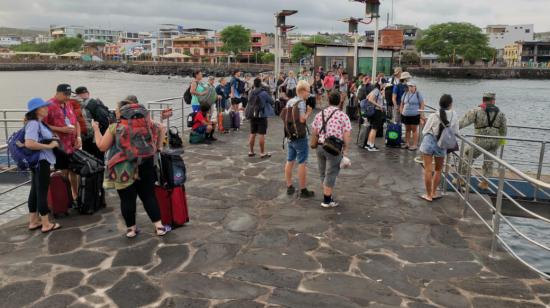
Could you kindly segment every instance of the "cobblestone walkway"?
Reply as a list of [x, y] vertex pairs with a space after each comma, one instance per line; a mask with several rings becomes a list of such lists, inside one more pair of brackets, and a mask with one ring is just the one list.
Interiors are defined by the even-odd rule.
[[118, 198], [111, 192], [108, 208], [92, 216], [73, 216], [59, 220], [64, 228], [47, 236], [26, 231], [24, 219], [0, 227], [0, 306], [5, 307], [191, 307], [231, 307], [240, 308], [263, 307], [490, 307], [544, 307], [550, 305], [550, 285], [506, 254], [501, 252], [499, 260], [487, 258], [490, 240], [488, 231], [475, 218], [460, 220], [461, 207], [452, 195], [428, 205], [416, 196], [422, 191], [421, 171], [410, 152], [394, 149], [376, 153], [367, 153], [354, 148], [351, 156], [354, 168], [343, 171], [337, 185], [336, 197], [342, 206], [332, 210], [320, 209], [321, 197], [314, 154], [310, 164], [309, 180], [318, 197], [313, 200], [302, 200], [287, 196], [282, 177], [285, 154], [281, 147], [281, 127], [275, 119], [268, 138], [273, 157], [268, 160], [246, 157], [247, 132], [243, 131], [224, 136], [215, 145], [187, 146], [185, 157], [189, 178], [187, 185], [192, 222], [162, 238], [155, 237], [141, 208], [138, 223], [144, 232], [131, 241], [123, 237], [124, 229], [118, 209]]

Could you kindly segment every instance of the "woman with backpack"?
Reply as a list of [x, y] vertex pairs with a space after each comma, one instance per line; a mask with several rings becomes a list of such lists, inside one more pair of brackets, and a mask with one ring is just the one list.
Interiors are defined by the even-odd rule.
[[47, 200], [50, 179], [50, 167], [55, 164], [56, 160], [53, 149], [59, 146], [58, 141], [54, 140], [54, 136], [52, 132], [42, 121], [48, 116], [48, 107], [50, 103], [46, 102], [40, 98], [33, 98], [28, 103], [28, 111], [25, 116], [25, 133], [24, 148], [34, 151], [39, 151], [39, 159], [36, 165], [31, 167], [31, 187], [28, 199], [29, 217], [29, 224], [28, 229], [31, 231], [41, 229], [42, 233], [46, 233], [60, 229], [62, 225], [49, 221], [49, 211]]
[[437, 188], [441, 179], [441, 173], [448, 150], [443, 149], [438, 145], [438, 141], [445, 127], [450, 127], [455, 134], [459, 134], [459, 119], [456, 113], [452, 110], [453, 100], [450, 95], [444, 94], [440, 99], [439, 103], [440, 109], [438, 113], [431, 114], [428, 118], [422, 132], [423, 134], [423, 139], [420, 147], [420, 151], [423, 155], [424, 169], [424, 178], [426, 193], [419, 197], [429, 202], [441, 198], [436, 193]]
[[406, 128], [405, 140], [405, 144], [403, 147], [412, 151], [416, 151], [419, 138], [418, 125], [426, 120], [422, 111], [425, 107], [425, 103], [422, 94], [417, 91], [417, 87], [415, 83], [410, 80], [407, 84], [408, 90], [402, 97], [400, 108], [401, 119]]
[[296, 89], [298, 81], [295, 75], [294, 71], [289, 71], [288, 76], [281, 85], [280, 87], [286, 87], [286, 92], [289, 97], [295, 97], [296, 95]]
[[93, 123], [95, 141], [99, 149], [104, 152], [108, 151], [107, 166], [110, 185], [116, 189], [121, 201], [121, 211], [127, 227], [126, 238], [134, 238], [139, 232], [136, 223], [136, 198], [140, 198], [147, 213], [154, 226], [154, 230], [157, 236], [164, 236], [168, 232], [162, 224], [159, 207], [154, 193], [156, 176], [154, 158], [158, 149], [162, 146], [161, 129], [152, 121], [148, 110], [143, 105], [127, 100], [119, 102], [116, 112], [118, 122], [110, 125], [104, 135], [100, 133], [98, 122]]

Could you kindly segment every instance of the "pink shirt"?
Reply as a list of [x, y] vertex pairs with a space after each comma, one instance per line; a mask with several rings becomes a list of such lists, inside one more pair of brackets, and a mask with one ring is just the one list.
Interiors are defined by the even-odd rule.
[[328, 90], [332, 89], [334, 87], [335, 79], [333, 76], [328, 75], [324, 78], [323, 82], [324, 88]]
[[[323, 143], [325, 139], [325, 136], [333, 136], [343, 140], [345, 132], [351, 132], [352, 128], [350, 120], [348, 116], [338, 108], [334, 106], [329, 106], [321, 112], [317, 114], [313, 122], [312, 127], [315, 130], [319, 132], [319, 142]], [[322, 113], [324, 113], [325, 122], [328, 121], [323, 132], [320, 131], [322, 126]], [[328, 119], [334, 111], [334, 115], [328, 120]]]

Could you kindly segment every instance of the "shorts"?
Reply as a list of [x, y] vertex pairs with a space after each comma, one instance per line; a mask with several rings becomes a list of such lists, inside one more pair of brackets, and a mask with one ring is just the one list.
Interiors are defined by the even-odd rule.
[[309, 149], [308, 138], [307, 137], [299, 139], [293, 141], [289, 141], [288, 146], [288, 150], [287, 161], [292, 162], [297, 161], [299, 165], [306, 163], [308, 158], [309, 153]]
[[292, 89], [287, 89], [287, 93], [286, 91], [288, 97], [291, 98], [296, 96], [296, 88]]
[[408, 125], [419, 125], [420, 123], [420, 115], [412, 116], [406, 116], [402, 115], [401, 119], [403, 124]]
[[256, 135], [254, 134], [265, 135], [267, 132], [268, 122], [267, 118], [253, 118], [251, 119], [250, 120], [250, 133]]
[[56, 160], [54, 167], [55, 170], [65, 170], [69, 169], [69, 165], [72, 154], [68, 154], [63, 151], [56, 149], [55, 148], [54, 153]]
[[423, 138], [419, 149], [422, 154], [427, 155], [438, 157], [445, 157], [447, 152], [446, 150], [439, 147], [437, 143], [436, 137], [431, 134], [426, 134]]
[[368, 121], [371, 126], [372, 127], [376, 128], [380, 127], [383, 123], [385, 118], [385, 116], [383, 112], [377, 109], [376, 108], [374, 116], [368, 117], [367, 116]]
[[234, 97], [232, 98], [231, 99], [231, 105], [239, 105], [241, 102], [241, 98], [238, 98]]
[[192, 111], [195, 112], [199, 112], [200, 110], [200, 105], [191, 105]]
[[198, 134], [205, 134], [207, 131], [207, 127], [206, 125], [202, 125], [195, 129], [193, 131]]

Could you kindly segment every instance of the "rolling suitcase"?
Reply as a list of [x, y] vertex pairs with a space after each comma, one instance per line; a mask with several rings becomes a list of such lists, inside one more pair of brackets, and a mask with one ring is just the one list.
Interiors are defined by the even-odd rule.
[[[173, 228], [184, 225], [189, 219], [187, 200], [184, 187], [183, 185], [172, 187], [174, 188], [169, 188], [164, 185], [155, 185], [155, 194], [161, 215], [161, 220], [164, 225], [169, 225]], [[165, 183], [168, 181], [161, 179], [165, 177], [163, 170], [162, 161], [161, 159], [160, 178], [159, 183]]]
[[78, 211], [82, 214], [88, 215], [92, 214], [101, 208], [105, 206], [105, 194], [104, 190], [102, 186], [103, 180], [103, 173], [96, 173], [87, 177], [82, 176], [80, 179], [80, 183], [78, 193], [78, 198], [77, 203]]
[[62, 214], [68, 215], [69, 209], [72, 205], [72, 194], [69, 179], [60, 172], [53, 172], [50, 176], [50, 183], [48, 193], [47, 202], [51, 212], [55, 216]]
[[231, 112], [231, 127], [234, 129], [240, 129], [241, 121], [240, 113], [238, 112]]
[[227, 112], [223, 112], [222, 119], [222, 123], [224, 131], [227, 132], [231, 130], [232, 126], [232, 122], [231, 113], [233, 112], [229, 112], [225, 111]]
[[388, 122], [388, 124], [386, 130], [385, 139], [385, 143], [387, 147], [400, 147], [402, 142], [401, 140], [402, 130], [402, 126], [399, 124]]
[[366, 146], [367, 142], [368, 134], [370, 130], [370, 126], [366, 124], [361, 124], [360, 127], [357, 140], [357, 145], [362, 148], [363, 148]]

